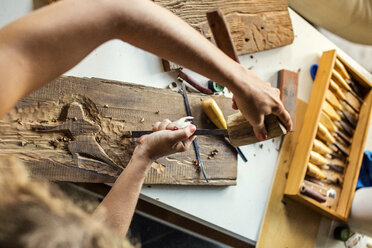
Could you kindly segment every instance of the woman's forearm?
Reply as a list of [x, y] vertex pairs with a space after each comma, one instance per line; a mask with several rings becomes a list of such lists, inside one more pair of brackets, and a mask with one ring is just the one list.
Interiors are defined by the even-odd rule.
[[106, 223], [112, 230], [120, 235], [125, 235], [127, 232], [136, 206], [141, 188], [147, 172], [151, 165], [151, 161], [148, 159], [135, 153], [126, 168], [118, 178], [108, 194], [101, 203], [97, 209], [99, 211], [99, 209], [104, 208], [106, 215]]
[[160, 56], [175, 62], [206, 76], [228, 87], [234, 91], [235, 86], [233, 78], [239, 76], [239, 65], [233, 61], [187, 24], [167, 10], [147, 0], [65, 0], [38, 10], [8, 25], [0, 30], [0, 74], [1, 78], [0, 87], [0, 118], [22, 97], [69, 70], [78, 63], [93, 50], [106, 41], [117, 38]]

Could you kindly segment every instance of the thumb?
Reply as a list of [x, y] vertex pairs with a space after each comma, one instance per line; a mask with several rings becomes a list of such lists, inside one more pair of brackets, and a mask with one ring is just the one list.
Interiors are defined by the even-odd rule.
[[182, 129], [173, 131], [170, 133], [169, 138], [170, 139], [172, 143], [176, 143], [180, 141], [182, 141], [191, 137], [195, 131], [196, 129], [195, 125], [190, 125]]
[[253, 128], [255, 135], [259, 140], [263, 141], [267, 139], [267, 131], [264, 122], [264, 115], [262, 115], [259, 117], [259, 121], [258, 124], [253, 126]]

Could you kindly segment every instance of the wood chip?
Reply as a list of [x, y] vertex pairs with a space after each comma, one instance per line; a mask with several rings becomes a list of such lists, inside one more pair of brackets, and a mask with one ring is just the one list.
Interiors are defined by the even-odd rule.
[[106, 103], [104, 106], [104, 108], [108, 108], [109, 107]]
[[141, 118], [140, 122], [143, 123], [144, 123], [145, 119], [143, 118]]
[[162, 174], [165, 170], [165, 166], [164, 165], [157, 162], [153, 162], [151, 165], [151, 168], [155, 169], [158, 174]]

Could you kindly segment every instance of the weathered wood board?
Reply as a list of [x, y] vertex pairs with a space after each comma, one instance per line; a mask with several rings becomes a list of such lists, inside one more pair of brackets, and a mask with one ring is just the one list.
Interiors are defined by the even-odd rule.
[[[290, 44], [294, 41], [294, 35], [292, 25], [288, 10], [288, 5], [286, 0], [236, 0], [232, 1], [228, 0], [155, 0], [153, 1], [168, 9], [199, 31], [208, 39], [215, 43], [214, 39], [207, 21], [206, 16], [207, 11], [219, 8], [223, 14], [236, 50], [239, 55], [270, 49]], [[172, 63], [169, 66], [170, 70], [178, 67]]]
[[[0, 122], [0, 155], [14, 154], [24, 161], [34, 175], [42, 176], [51, 180], [81, 182], [113, 182], [127, 164], [135, 146], [133, 139], [123, 138], [127, 131], [134, 130], [150, 130], [155, 122], [167, 118], [174, 120], [187, 115], [182, 95], [169, 89], [159, 89], [137, 85], [99, 79], [95, 79], [68, 77], [61, 77], [20, 101]], [[201, 155], [209, 181], [209, 185], [236, 185], [237, 169], [237, 157], [234, 150], [227, 146], [223, 137], [211, 136], [198, 136]], [[175, 154], [159, 159], [151, 169], [145, 181], [146, 184], [167, 184], [200, 185], [206, 184], [201, 174], [194, 165], [195, 155], [194, 149], [190, 148], [188, 152]], [[189, 97], [191, 108], [197, 127], [204, 128], [215, 128], [202, 111], [201, 100], [207, 96], [190, 92]], [[231, 107], [231, 100], [222, 96], [214, 97], [226, 116], [235, 112]], [[208, 156], [214, 149], [218, 149], [218, 154], [209, 160]]]

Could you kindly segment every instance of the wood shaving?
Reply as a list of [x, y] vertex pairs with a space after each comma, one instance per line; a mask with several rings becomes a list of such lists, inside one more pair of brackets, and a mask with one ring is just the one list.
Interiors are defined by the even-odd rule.
[[106, 105], [105, 103], [104, 108], [108, 108], [109, 107], [107, 103]]
[[144, 123], [145, 119], [143, 118], [141, 118], [140, 122], [143, 123]]
[[151, 165], [152, 168], [156, 170], [158, 174], [162, 174], [165, 170], [165, 166], [157, 162], [153, 162]]

